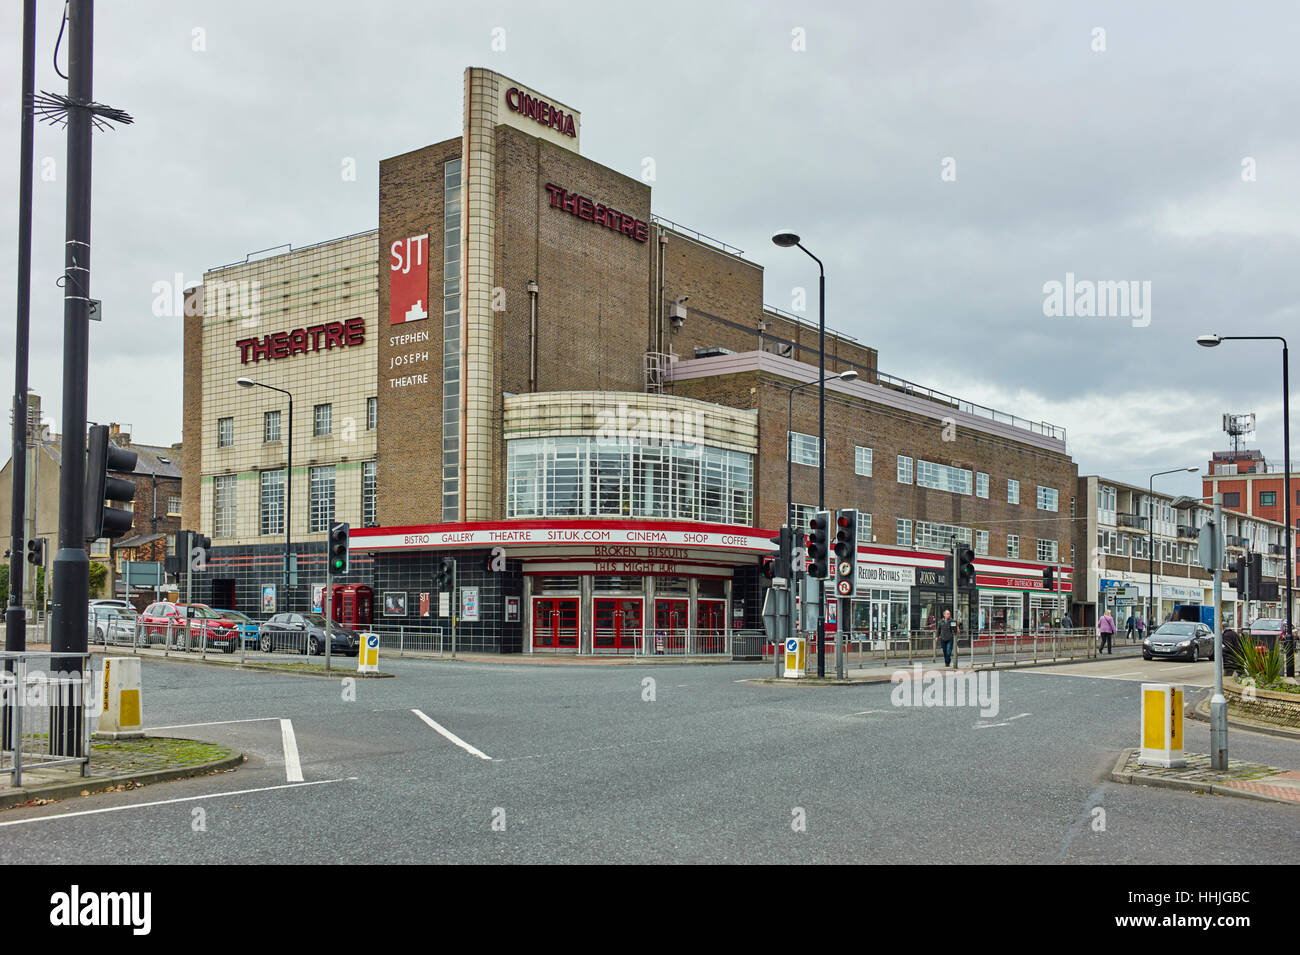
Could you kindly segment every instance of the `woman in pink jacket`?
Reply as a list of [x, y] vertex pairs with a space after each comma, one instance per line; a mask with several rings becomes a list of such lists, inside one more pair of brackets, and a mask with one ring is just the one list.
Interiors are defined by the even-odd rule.
[[1100, 638], [1099, 653], [1109, 653], [1113, 655], [1113, 647], [1112, 643], [1113, 637], [1116, 631], [1116, 625], [1108, 610], [1103, 615], [1098, 624], [1098, 630]]

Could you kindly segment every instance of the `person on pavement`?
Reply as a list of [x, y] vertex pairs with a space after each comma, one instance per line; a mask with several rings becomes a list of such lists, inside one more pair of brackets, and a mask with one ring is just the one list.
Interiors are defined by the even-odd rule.
[[945, 666], [951, 665], [953, 647], [957, 630], [957, 623], [951, 619], [951, 610], [944, 610], [942, 619], [939, 623], [937, 629], [937, 635], [942, 647], [945, 659]]
[[1108, 609], [1103, 615], [1098, 625], [1098, 630], [1100, 638], [1099, 653], [1109, 653], [1113, 655], [1113, 646], [1112, 642], [1116, 629], [1115, 621], [1111, 616]]
[[1137, 641], [1142, 642], [1145, 636], [1146, 623], [1143, 617], [1139, 614], [1136, 620]]
[[1135, 627], [1135, 619], [1133, 614], [1130, 614], [1125, 623], [1126, 633], [1126, 639], [1130, 641], [1133, 639]]

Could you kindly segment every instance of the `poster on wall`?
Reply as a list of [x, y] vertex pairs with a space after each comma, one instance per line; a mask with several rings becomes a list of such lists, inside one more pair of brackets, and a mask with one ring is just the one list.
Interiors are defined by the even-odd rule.
[[468, 622], [477, 622], [479, 618], [479, 588], [461, 588], [461, 595], [462, 609], [461, 620]]
[[384, 592], [384, 616], [407, 616], [406, 603], [407, 593], [403, 592]]
[[325, 584], [312, 584], [312, 612], [317, 613], [323, 613], [323, 604], [325, 589]]
[[515, 596], [507, 596], [505, 599], [505, 616], [506, 622], [514, 623], [520, 621], [520, 598]]
[[390, 248], [390, 324], [394, 325], [428, 318], [428, 258], [429, 234], [420, 235], [394, 241]]
[[277, 612], [276, 607], [276, 585], [264, 585], [262, 589], [262, 612], [268, 614], [273, 614]]
[[419, 595], [419, 615], [422, 617], [428, 617], [430, 614], [430, 594], [427, 592], [421, 592]]

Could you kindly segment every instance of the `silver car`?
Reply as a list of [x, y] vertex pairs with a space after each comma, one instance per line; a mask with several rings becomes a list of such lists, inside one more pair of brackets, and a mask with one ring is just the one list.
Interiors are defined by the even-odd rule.
[[99, 644], [116, 643], [132, 644], [136, 640], [137, 621], [138, 617], [134, 610], [111, 606], [98, 605], [90, 607], [88, 623], [90, 642]]
[[1183, 657], [1194, 663], [1201, 659], [1214, 659], [1214, 633], [1207, 625], [1198, 622], [1184, 621], [1166, 622], [1143, 641], [1142, 650], [1144, 659]]

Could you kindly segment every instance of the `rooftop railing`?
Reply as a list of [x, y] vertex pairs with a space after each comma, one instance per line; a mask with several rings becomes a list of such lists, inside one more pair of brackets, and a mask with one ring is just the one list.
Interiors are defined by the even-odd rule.
[[1066, 429], [1046, 422], [1034, 421], [961, 399], [938, 390], [926, 387], [898, 377], [877, 371], [873, 373], [878, 383], [885, 387], [949, 406], [957, 410], [1056, 439], [1064, 443], [1066, 439]]

